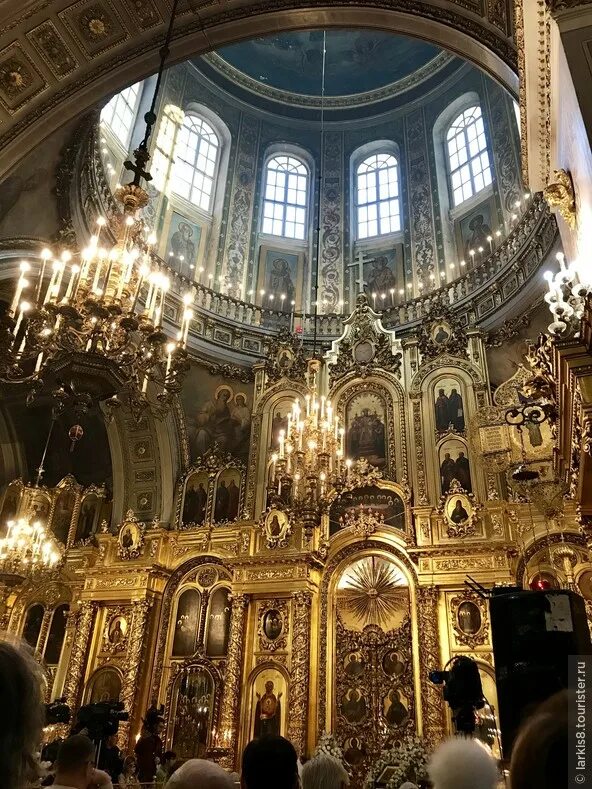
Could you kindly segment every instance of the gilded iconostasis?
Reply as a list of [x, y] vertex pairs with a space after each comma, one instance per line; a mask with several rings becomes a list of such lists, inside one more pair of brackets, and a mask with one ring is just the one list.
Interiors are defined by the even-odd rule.
[[[425, 41], [370, 31], [310, 31], [256, 38], [165, 69], [150, 148], [153, 176], [141, 200], [156, 277], [138, 276], [128, 325], [155, 348], [165, 338], [161, 372], [175, 370], [175, 386], [158, 388], [148, 374], [135, 377], [141, 400], [112, 394], [125, 364], [107, 359], [110, 341], [71, 354], [44, 391], [3, 383], [0, 410], [0, 538], [21, 521], [35, 520], [51, 531], [58, 547], [53, 568], [39, 580], [0, 579], [0, 624], [27, 640], [43, 667], [47, 700], [64, 696], [71, 707], [118, 700], [129, 714], [117, 732], [121, 749], [132, 749], [150, 705], [163, 706], [165, 745], [181, 758], [209, 757], [234, 770], [245, 743], [268, 732], [283, 734], [308, 756], [324, 733], [334, 735], [358, 788], [382, 750], [416, 732], [433, 742], [452, 729], [447, 704], [427, 675], [460, 654], [476, 659], [488, 704], [478, 720], [478, 734], [493, 747], [497, 698], [488, 606], [466, 583], [576, 588], [592, 602], [588, 549], [580, 528], [574, 493], [557, 474], [555, 424], [507, 418], [522, 413], [535, 377], [544, 378], [544, 349], [532, 346], [549, 319], [539, 276], [559, 248], [557, 225], [542, 198], [522, 184], [517, 104], [509, 91], [471, 62]], [[119, 221], [116, 196], [128, 175], [124, 164], [141, 139], [154, 77], [127, 86], [26, 156], [0, 200], [0, 257], [13, 278], [0, 282], [0, 301], [9, 305], [24, 278], [21, 257], [42, 265], [41, 238], [75, 247], [96, 227], [95, 252]], [[327, 46], [328, 70], [321, 83], [319, 52]], [[46, 365], [45, 350], [31, 364]]]

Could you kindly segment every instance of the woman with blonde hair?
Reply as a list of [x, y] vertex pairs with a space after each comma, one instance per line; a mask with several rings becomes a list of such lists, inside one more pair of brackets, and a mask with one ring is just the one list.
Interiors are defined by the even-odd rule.
[[137, 774], [137, 766], [135, 757], [129, 755], [124, 761], [122, 771], [118, 779], [119, 789], [140, 789], [140, 783]]
[[0, 636], [0, 698], [7, 714], [0, 715], [0, 773], [3, 789], [25, 789], [38, 779], [39, 766], [37, 751], [40, 746], [44, 715], [41, 674], [40, 668], [34, 659], [31, 650], [23, 644], [7, 640], [5, 636]]

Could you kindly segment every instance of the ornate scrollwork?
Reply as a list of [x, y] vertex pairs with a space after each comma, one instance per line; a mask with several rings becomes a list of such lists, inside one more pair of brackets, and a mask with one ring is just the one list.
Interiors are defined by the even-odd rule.
[[283, 378], [301, 381], [305, 379], [307, 368], [307, 362], [301, 337], [292, 333], [287, 327], [281, 327], [277, 334], [266, 346], [266, 359], [264, 368], [268, 385], [276, 382]]
[[422, 695], [423, 727], [423, 736], [429, 742], [435, 744], [441, 740], [445, 731], [445, 715], [443, 698], [439, 688], [429, 681], [428, 676], [432, 666], [439, 665], [441, 661], [437, 614], [439, 595], [438, 589], [434, 587], [421, 587], [417, 589], [418, 612], [418, 619], [421, 623], [419, 634], [420, 643], [419, 647]]
[[553, 174], [553, 180], [544, 188], [543, 195], [550, 208], [556, 208], [570, 229], [575, 229], [577, 218], [576, 202], [573, 182], [570, 173], [562, 169], [556, 169]]
[[[152, 605], [152, 600], [142, 599], [133, 603], [128, 643], [129, 644], [123, 667], [123, 679], [121, 699], [132, 718], [135, 714], [138, 700], [138, 682], [143, 662], [143, 657], [147, 641], [147, 630], [148, 620]], [[121, 727], [119, 740], [123, 748], [127, 747], [129, 736], [129, 721], [125, 721]]]
[[108, 608], [106, 612], [106, 621], [103, 635], [102, 652], [113, 654], [122, 653], [127, 650], [129, 638], [130, 618], [130, 609], [127, 607], [118, 607], [116, 608]]
[[460, 322], [457, 312], [453, 311], [448, 304], [441, 300], [435, 300], [427, 315], [422, 322], [418, 342], [418, 348], [423, 361], [446, 354], [456, 357], [468, 357], [467, 327]]
[[118, 555], [120, 559], [127, 560], [138, 558], [142, 553], [144, 545], [145, 525], [144, 523], [139, 522], [135, 514], [132, 510], [128, 510], [125, 518], [119, 530], [118, 539]]
[[257, 612], [259, 644], [259, 649], [266, 652], [274, 652], [287, 649], [289, 630], [289, 610], [286, 600], [276, 598], [259, 603]]
[[292, 594], [293, 602], [293, 626], [291, 667], [289, 723], [288, 730], [288, 736], [299, 754], [305, 753], [308, 722], [310, 659], [310, 636], [312, 595], [307, 591], [297, 591]]
[[403, 358], [401, 352], [392, 352], [393, 335], [382, 327], [380, 316], [370, 308], [366, 295], [362, 293], [357, 296], [356, 307], [350, 317], [345, 322], [346, 336], [338, 341], [338, 351], [336, 361], [329, 366], [330, 385], [332, 386], [351, 371], [358, 377], [364, 378], [377, 368], [381, 368], [398, 376]]
[[243, 647], [246, 613], [248, 605], [248, 595], [240, 594], [232, 597], [232, 607], [228, 654], [222, 703], [221, 708], [221, 739], [223, 746], [230, 748], [230, 752], [224, 761], [223, 766], [233, 769], [236, 748], [240, 693], [242, 670]]
[[489, 643], [489, 623], [487, 609], [487, 603], [484, 599], [473, 593], [468, 592], [451, 597], [449, 602], [450, 620], [456, 643], [474, 649], [479, 646]]
[[447, 493], [441, 496], [438, 508], [438, 512], [447, 524], [447, 533], [450, 538], [463, 538], [475, 536], [477, 524], [479, 520], [479, 512], [482, 508], [477, 502], [474, 495], [466, 491], [457, 480], [453, 478]]
[[74, 710], [77, 706], [80, 699], [82, 682], [86, 666], [88, 649], [95, 611], [95, 605], [89, 601], [83, 601], [75, 615], [75, 632], [71, 654], [65, 681], [63, 694], [66, 699], [66, 703]]

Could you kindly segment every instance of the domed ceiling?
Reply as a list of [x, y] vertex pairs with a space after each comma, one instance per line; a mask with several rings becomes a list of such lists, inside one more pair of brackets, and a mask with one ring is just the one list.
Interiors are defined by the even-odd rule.
[[[345, 96], [357, 103], [381, 100], [412, 88], [431, 77], [455, 58], [438, 47], [417, 39], [374, 31], [354, 30], [326, 30], [325, 85], [326, 106], [334, 106]], [[322, 91], [323, 49], [323, 30], [314, 30], [279, 34], [250, 40], [219, 49], [202, 59], [235, 84], [269, 98], [290, 103], [318, 105]]]

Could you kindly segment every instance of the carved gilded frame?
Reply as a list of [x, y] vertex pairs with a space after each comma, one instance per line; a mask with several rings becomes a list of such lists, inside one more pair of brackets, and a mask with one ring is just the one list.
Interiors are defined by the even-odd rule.
[[183, 674], [188, 673], [193, 669], [204, 670], [209, 674], [212, 681], [213, 691], [213, 704], [209, 720], [208, 742], [206, 744], [206, 750], [216, 745], [216, 732], [218, 728], [223, 684], [220, 672], [216, 666], [206, 657], [192, 657], [176, 664], [173, 668], [167, 684], [165, 699], [165, 719], [166, 745], [168, 749], [172, 748], [176, 710], [176, 700], [174, 696], [176, 683], [182, 679]]
[[[490, 635], [488, 609], [487, 601], [476, 594], [471, 592], [463, 592], [450, 596], [448, 601], [449, 623], [453, 639], [453, 643], [458, 647], [467, 647], [471, 649], [475, 649], [481, 646], [490, 645]], [[459, 618], [459, 611], [462, 605], [467, 602], [473, 604], [478, 608], [480, 615], [480, 625], [475, 633], [467, 633], [462, 629]]]

